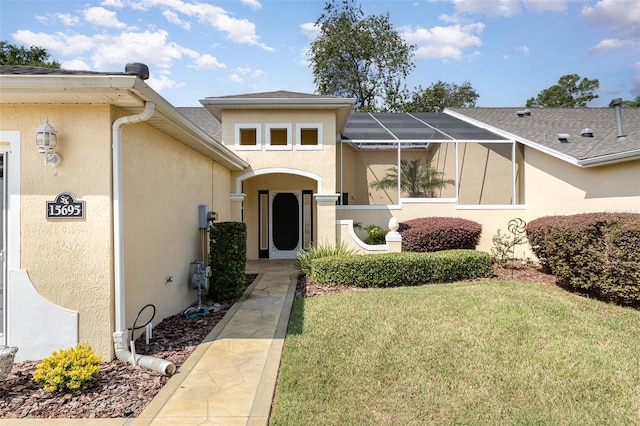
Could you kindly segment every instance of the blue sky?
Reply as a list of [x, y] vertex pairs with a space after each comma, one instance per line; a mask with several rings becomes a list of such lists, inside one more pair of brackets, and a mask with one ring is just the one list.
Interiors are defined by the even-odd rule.
[[[313, 93], [315, 89], [306, 51], [317, 32], [313, 24], [323, 11], [324, 0], [242, 0], [204, 1], [186, 0], [144, 0], [62, 1], [0, 0], [0, 38], [13, 44], [46, 48], [65, 69], [123, 71], [126, 62], [141, 62], [149, 65], [151, 77], [147, 83], [175, 106], [199, 106], [199, 98], [279, 90]], [[492, 107], [523, 106], [527, 100], [558, 81], [560, 76], [573, 73], [600, 81], [599, 99], [589, 103], [591, 107], [606, 106], [612, 98], [634, 99], [640, 92], [640, 0], [442, 0], [384, 1], [364, 0], [360, 2], [366, 15], [389, 13], [395, 28], [408, 43], [416, 45], [415, 68], [407, 81], [408, 88], [425, 87], [438, 80], [460, 84], [468, 80], [480, 95], [477, 106]]]

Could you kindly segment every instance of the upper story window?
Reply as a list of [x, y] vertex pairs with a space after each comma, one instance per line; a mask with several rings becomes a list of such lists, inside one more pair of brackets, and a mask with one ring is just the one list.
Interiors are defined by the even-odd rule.
[[296, 125], [297, 133], [297, 137], [296, 150], [318, 150], [322, 149], [323, 134], [322, 129], [322, 123], [300, 123]]
[[292, 150], [292, 145], [291, 124], [283, 123], [272, 123], [270, 124], [266, 124], [265, 128], [266, 132], [266, 146], [268, 150]]
[[238, 150], [261, 150], [261, 140], [260, 123], [237, 123], [235, 126], [235, 148]]

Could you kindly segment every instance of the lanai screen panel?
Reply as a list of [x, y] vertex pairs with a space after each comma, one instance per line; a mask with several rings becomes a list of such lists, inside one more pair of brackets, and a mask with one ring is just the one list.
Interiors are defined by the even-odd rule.
[[360, 142], [373, 141], [453, 141], [457, 140], [472, 141], [507, 140], [506, 138], [444, 113], [356, 113], [351, 114], [342, 134], [343, 142], [356, 141]]
[[491, 140], [509, 140], [504, 137], [444, 113], [411, 113], [412, 116], [427, 123], [436, 129], [450, 136], [454, 139], [467, 141], [474, 140], [482, 141]]

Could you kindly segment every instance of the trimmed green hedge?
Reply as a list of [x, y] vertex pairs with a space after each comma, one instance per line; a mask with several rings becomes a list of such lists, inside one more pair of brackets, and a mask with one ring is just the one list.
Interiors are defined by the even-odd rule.
[[398, 231], [402, 236], [402, 252], [433, 252], [445, 250], [460, 249], [475, 249], [479, 242], [482, 230], [482, 226], [478, 223], [467, 219], [451, 217], [423, 217], [401, 222]]
[[530, 222], [527, 226], [527, 234], [533, 251], [543, 264], [557, 277], [559, 285], [569, 289], [588, 293], [600, 299], [614, 302], [625, 305], [640, 306], [640, 214], [622, 213], [589, 213], [564, 216], [552, 216], [540, 218]]
[[245, 289], [246, 253], [247, 232], [246, 223], [242, 222], [219, 222], [212, 225], [210, 229], [210, 264], [212, 272], [209, 289], [209, 296], [221, 300], [232, 300], [241, 296]]
[[408, 252], [328, 257], [312, 260], [310, 280], [320, 284], [356, 286], [363, 287], [385, 287], [406, 286], [431, 283], [446, 282], [492, 276], [492, 259], [491, 254], [479, 251], [462, 249], [442, 251], [431, 253], [412, 253]]

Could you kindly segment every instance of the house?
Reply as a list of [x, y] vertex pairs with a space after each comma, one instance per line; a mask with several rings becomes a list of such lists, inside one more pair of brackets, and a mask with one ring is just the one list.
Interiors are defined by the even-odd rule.
[[[245, 221], [248, 230], [247, 253], [248, 259], [288, 259], [308, 245], [345, 243], [362, 253], [392, 251], [398, 244], [371, 246], [364, 244], [356, 224], [386, 227], [390, 221], [432, 216], [452, 216], [474, 220], [484, 227], [479, 249], [489, 251], [496, 231], [506, 232], [512, 219], [528, 221], [544, 215], [599, 211], [640, 212], [640, 109], [537, 109], [529, 111], [507, 108], [450, 109], [442, 113], [353, 113], [354, 99], [282, 91], [200, 99], [202, 108], [175, 108], [145, 84], [146, 67], [133, 63], [124, 73], [103, 73], [0, 66], [0, 157], [3, 167], [3, 258], [1, 343], [20, 347], [17, 359], [38, 359], [58, 349], [88, 340], [101, 353], [114, 357], [139, 313], [149, 303], [156, 308], [155, 322], [182, 311], [197, 298], [189, 283], [194, 260], [207, 260], [206, 227], [199, 218], [210, 209], [223, 221]], [[409, 192], [396, 177], [406, 164], [419, 167], [427, 164], [445, 184]], [[35, 145], [36, 134], [45, 122], [57, 129], [59, 166], [54, 155], [39, 152]], [[62, 212], [83, 212], [79, 217], [60, 217]], [[395, 185], [378, 184], [395, 176]], [[517, 256], [532, 256], [526, 246]], [[64, 209], [63, 200], [75, 207]]]
[[[229, 192], [231, 172], [245, 169], [248, 164], [201, 129], [145, 84], [146, 72], [135, 65], [125, 73], [103, 73], [0, 66], [0, 152], [2, 201], [2, 251], [0, 343], [19, 347], [16, 360], [41, 359], [56, 350], [87, 341], [100, 353], [111, 359], [118, 350], [114, 345], [116, 338], [128, 342], [128, 330], [144, 307], [150, 303], [155, 310], [154, 323], [184, 310], [198, 299], [190, 284], [191, 262], [206, 258], [200, 219], [201, 206], [209, 206], [221, 220], [232, 220]], [[35, 144], [36, 134], [45, 122], [58, 132], [55, 154], [62, 158], [58, 166], [54, 155], [39, 152]], [[151, 307], [141, 313], [138, 325], [152, 317]]]
[[[498, 231], [508, 232], [512, 220], [519, 219], [524, 223], [541, 216], [596, 211], [640, 212], [640, 108], [606, 108], [546, 109], [486, 108], [450, 109], [442, 113], [351, 113], [352, 100], [282, 91], [202, 99], [201, 104], [213, 115], [213, 120], [200, 108], [179, 108], [182, 112], [220, 138], [222, 142], [250, 165], [247, 170], [232, 172], [232, 195], [235, 218], [247, 222], [249, 234], [248, 258], [272, 258], [291, 257], [308, 244], [341, 241], [361, 252], [385, 251], [385, 247], [365, 245], [354, 225], [375, 225], [385, 228], [392, 217], [400, 221], [427, 216], [449, 216], [466, 218], [480, 223], [484, 229], [478, 249], [490, 251], [493, 237]], [[429, 193], [408, 194], [401, 186], [381, 189], [374, 184], [402, 167], [403, 162], [431, 165], [448, 184]], [[517, 248], [517, 257], [534, 257], [527, 246]], [[293, 216], [286, 216], [279, 212], [280, 207]]]

